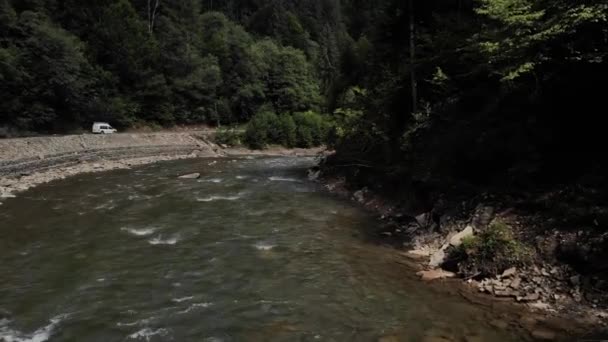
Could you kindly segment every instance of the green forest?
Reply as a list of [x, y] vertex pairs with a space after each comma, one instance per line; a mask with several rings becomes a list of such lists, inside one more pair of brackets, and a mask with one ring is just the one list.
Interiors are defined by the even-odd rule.
[[399, 181], [406, 175], [428, 183], [431, 179], [474, 179], [480, 182], [548, 182], [547, 174], [570, 177], [602, 168], [605, 163], [601, 122], [608, 43], [608, 0], [378, 0], [110, 0], [88, 1], [62, 0], [0, 0], [0, 128], [5, 132], [57, 133], [90, 127], [92, 121], [105, 120], [120, 128], [142, 125], [164, 126], [202, 124], [229, 126], [251, 122], [243, 139], [256, 148], [271, 143], [305, 147], [325, 143], [338, 151], [336, 164], [358, 164], [362, 169], [381, 170]]

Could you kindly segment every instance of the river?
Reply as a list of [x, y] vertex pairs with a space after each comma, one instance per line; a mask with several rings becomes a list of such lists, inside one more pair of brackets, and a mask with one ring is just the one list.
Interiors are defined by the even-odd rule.
[[[489, 323], [496, 318], [490, 310], [436, 290], [420, 282], [391, 258], [388, 248], [375, 245], [364, 238], [365, 232], [375, 226], [374, 218], [351, 203], [326, 193], [321, 186], [306, 180], [306, 169], [315, 162], [312, 158], [249, 158], [229, 160], [200, 159], [164, 163], [98, 174], [86, 174], [40, 186], [5, 202], [0, 208], [0, 342], [83, 341], [387, 341], [522, 341], [528, 338], [515, 328], [498, 329]], [[177, 179], [177, 175], [199, 171], [203, 176], [197, 180]]]

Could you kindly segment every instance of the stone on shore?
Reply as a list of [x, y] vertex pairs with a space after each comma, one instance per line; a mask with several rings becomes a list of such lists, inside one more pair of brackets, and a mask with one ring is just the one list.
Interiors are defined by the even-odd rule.
[[421, 280], [426, 281], [431, 281], [439, 279], [452, 278], [456, 277], [456, 274], [452, 272], [445, 271], [440, 269], [435, 269], [437, 270], [421, 271], [416, 274], [421, 277]]
[[471, 226], [467, 226], [464, 230], [460, 232], [453, 236], [450, 240], [450, 245], [457, 247], [461, 245], [463, 240], [468, 237], [473, 236], [474, 232], [472, 227]]
[[198, 179], [202, 176], [201, 175], [200, 173], [191, 173], [193, 174], [188, 174], [180, 176], [179, 179]]

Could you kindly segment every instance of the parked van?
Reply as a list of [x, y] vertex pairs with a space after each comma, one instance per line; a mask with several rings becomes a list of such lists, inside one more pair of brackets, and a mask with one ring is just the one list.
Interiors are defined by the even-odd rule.
[[117, 132], [117, 130], [115, 129], [107, 123], [103, 122], [95, 122], [93, 125], [92, 129], [92, 133], [97, 134], [112, 134]]

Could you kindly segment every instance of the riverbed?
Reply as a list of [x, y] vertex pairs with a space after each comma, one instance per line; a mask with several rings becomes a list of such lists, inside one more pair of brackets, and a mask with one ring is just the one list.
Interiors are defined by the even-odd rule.
[[[315, 163], [314, 158], [241, 157], [230, 159], [195, 159], [169, 162], [93, 174], [84, 174], [39, 186], [5, 202], [0, 210], [0, 341], [13, 342], [74, 341], [436, 341], [527, 341], [528, 335], [512, 325], [497, 326], [499, 313], [424, 285], [391, 258], [387, 248], [370, 243], [364, 236], [376, 225], [375, 219], [352, 203], [330, 195], [319, 185], [307, 180], [306, 169]], [[201, 179], [178, 179], [179, 174], [201, 173]]]

